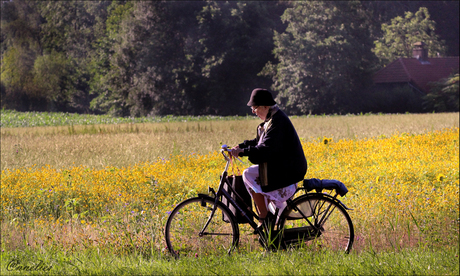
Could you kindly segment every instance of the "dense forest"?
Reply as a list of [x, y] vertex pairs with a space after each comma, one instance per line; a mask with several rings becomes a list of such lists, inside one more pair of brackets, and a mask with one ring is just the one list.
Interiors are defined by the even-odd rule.
[[[57, 111], [94, 114], [110, 114], [115, 116], [210, 115], [246, 115], [250, 110], [246, 105], [252, 88], [261, 87], [271, 89], [282, 107], [290, 114], [317, 114], [373, 112], [405, 112], [404, 108], [392, 110], [381, 110], [381, 98], [374, 98], [371, 76], [384, 65], [400, 57], [411, 57], [402, 50], [417, 41], [425, 41], [431, 56], [459, 56], [459, 1], [453, 1], [52, 1], [12, 0], [1, 2], [1, 108], [23, 111]], [[420, 105], [420, 112], [445, 111], [458, 111], [458, 74], [444, 84], [439, 84], [439, 91], [445, 91], [446, 85], [454, 85], [453, 107], [440, 109], [438, 105]], [[408, 91], [387, 91], [411, 97]], [[428, 95], [433, 99], [445, 101], [442, 95]]]

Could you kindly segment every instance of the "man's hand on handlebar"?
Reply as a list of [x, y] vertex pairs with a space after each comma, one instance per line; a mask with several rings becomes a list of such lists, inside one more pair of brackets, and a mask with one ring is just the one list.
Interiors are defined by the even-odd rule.
[[238, 147], [240, 146], [236, 146], [231, 149], [231, 153], [234, 157], [238, 157], [240, 152], [241, 154], [243, 151], [244, 150]]

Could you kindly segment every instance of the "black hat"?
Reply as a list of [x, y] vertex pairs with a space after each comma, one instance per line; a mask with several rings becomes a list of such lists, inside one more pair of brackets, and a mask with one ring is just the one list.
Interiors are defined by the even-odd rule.
[[248, 103], [246, 104], [249, 106], [271, 106], [276, 104], [270, 91], [261, 88], [257, 88], [252, 91], [250, 99]]

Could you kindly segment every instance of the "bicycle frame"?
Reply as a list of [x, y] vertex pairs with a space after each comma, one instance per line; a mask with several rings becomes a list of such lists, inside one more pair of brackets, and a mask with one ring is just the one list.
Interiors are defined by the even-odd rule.
[[[250, 212], [252, 216], [258, 219], [258, 215], [252, 211], [247, 209], [248, 206], [245, 203], [246, 211], [231, 197], [231, 194], [224, 189], [224, 185], [227, 184], [227, 187], [236, 195], [240, 198], [242, 197], [232, 188], [231, 183], [227, 182], [228, 170], [231, 162], [232, 162], [231, 158], [224, 153], [230, 151], [225, 147], [221, 148], [221, 152], [227, 162], [224, 170], [221, 176], [221, 178], [217, 193], [210, 186], [208, 189], [214, 196], [215, 203], [210, 215], [202, 230], [200, 231], [199, 235], [201, 236], [206, 235], [205, 231], [209, 224], [213, 218], [217, 207], [217, 202], [221, 201], [221, 197], [224, 197], [246, 218], [251, 227], [255, 230], [257, 229], [257, 224], [248, 216], [247, 212]], [[202, 194], [198, 196], [203, 196]]]

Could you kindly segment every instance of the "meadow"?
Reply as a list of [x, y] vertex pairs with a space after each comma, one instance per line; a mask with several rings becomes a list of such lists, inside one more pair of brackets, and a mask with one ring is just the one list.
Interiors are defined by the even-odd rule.
[[[144, 162], [154, 162], [158, 159], [167, 159], [172, 155], [182, 155], [186, 156], [194, 154], [206, 155], [219, 149], [221, 144], [235, 145], [246, 139], [252, 139], [255, 135], [255, 130], [260, 121], [255, 117], [176, 117], [132, 119], [128, 118], [107, 119], [104, 124], [97, 116], [54, 113], [31, 113], [3, 112], [1, 116], [1, 170], [36, 166], [41, 167], [49, 165], [59, 170], [79, 165], [100, 169], [110, 166], [121, 168]], [[397, 133], [420, 134], [460, 125], [457, 112], [437, 114], [362, 115], [292, 117], [292, 121], [301, 139], [306, 142], [315, 142], [327, 137], [336, 140], [360, 140], [375, 137], [388, 137]], [[41, 122], [34, 126], [32, 122]], [[25, 120], [31, 123], [21, 123]], [[134, 120], [129, 123], [125, 120]]]
[[[240, 248], [230, 258], [201, 257], [176, 261], [165, 251], [162, 231], [169, 211], [179, 202], [200, 192], [206, 193], [208, 185], [215, 188], [225, 162], [217, 151], [222, 143], [232, 145], [254, 136], [258, 120], [246, 117], [231, 120], [227, 118], [201, 119], [102, 124], [77, 125], [78, 118], [70, 124], [20, 127], [4, 121], [2, 114], [1, 141], [1, 205], [1, 240], [2, 274], [21, 274], [19, 270], [5, 270], [13, 259], [19, 264], [41, 261], [54, 267], [49, 272], [60, 274], [177, 274], [341, 274], [399, 274], [458, 275], [459, 184], [459, 113], [438, 114], [362, 115], [294, 117], [292, 121], [297, 129], [309, 163], [307, 178], [338, 179], [347, 185], [349, 193], [341, 200], [354, 210], [350, 212], [355, 228], [355, 243], [351, 254], [345, 256], [332, 252], [310, 252], [307, 248], [275, 253], [264, 252], [256, 244], [245, 225], [240, 225], [242, 234]], [[214, 267], [219, 262], [223, 267]]]

